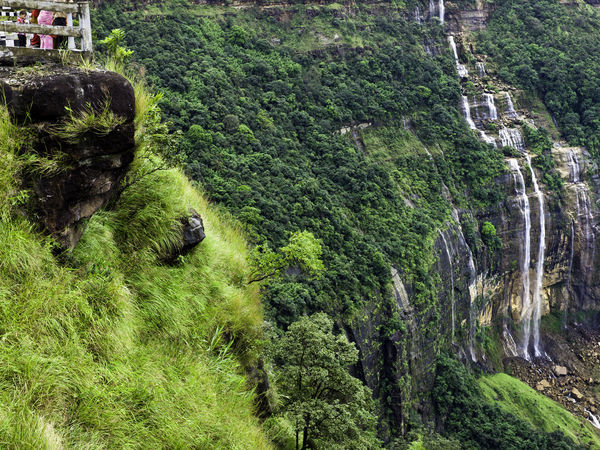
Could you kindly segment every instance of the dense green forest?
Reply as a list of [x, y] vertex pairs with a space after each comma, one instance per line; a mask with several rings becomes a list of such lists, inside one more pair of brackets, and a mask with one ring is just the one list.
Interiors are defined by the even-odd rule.
[[478, 37], [478, 51], [491, 57], [498, 70], [498, 75], [509, 83], [539, 95], [550, 112], [567, 140], [574, 145], [584, 145], [597, 156], [600, 149], [600, 57], [596, 50], [600, 44], [598, 30], [600, 26], [600, 10], [582, 2], [572, 6], [566, 6], [557, 1], [545, 0], [533, 2], [504, 0], [495, 2], [496, 7], [486, 31]]
[[[438, 295], [442, 281], [435, 269], [434, 241], [451, 221], [455, 209], [475, 259], [484, 259], [502, 246], [490, 222], [477, 223], [475, 211], [490, 209], [504, 200], [504, 192], [496, 181], [505, 171], [503, 151], [482, 143], [469, 128], [459, 110], [462, 92], [444, 29], [436, 19], [421, 25], [411, 18], [417, 2], [353, 5], [350, 12], [339, 4], [317, 6], [298, 4], [286, 12], [212, 5], [189, 6], [184, 0], [149, 5], [138, 11], [127, 1], [104, 3], [94, 15], [94, 31], [100, 39], [117, 27], [125, 31], [124, 45], [134, 50], [132, 60], [156, 89], [164, 94], [161, 106], [189, 174], [212, 201], [224, 206], [240, 221], [252, 246], [266, 252], [284, 247], [290, 238], [308, 230], [322, 243], [324, 269], [317, 278], [295, 266], [260, 286], [271, 334], [277, 338], [290, 335], [304, 315], [325, 311], [335, 320], [335, 331], [352, 329], [369, 308], [381, 309], [384, 322], [377, 325], [385, 339], [417, 339], [394, 311], [390, 271], [396, 267], [410, 289], [420, 339], [432, 341], [430, 371], [439, 373], [433, 393], [422, 395], [435, 406], [435, 430], [445, 431], [445, 436], [421, 434], [421, 423], [410, 410], [416, 396], [409, 376], [399, 382], [386, 370], [380, 370], [382, 391], [377, 393], [380, 437], [403, 449], [405, 440], [392, 440], [406, 430], [384, 428], [380, 423], [391, 416], [392, 396], [400, 390], [410, 439], [439, 448], [490, 448], [507, 442], [507, 448], [576, 448], [572, 440], [559, 432], [550, 434], [492, 403], [458, 362], [437, 355], [451, 344], [449, 336], [439, 336], [443, 330]], [[593, 102], [595, 72], [585, 69], [586, 88], [579, 85], [573, 69], [586, 40], [560, 28], [574, 25], [571, 18], [560, 18], [558, 2], [549, 1], [546, 10], [524, 1], [499, 1], [488, 31], [478, 36], [477, 51], [489, 53], [501, 79], [540, 94], [569, 140], [594, 146], [595, 123], [585, 101]], [[544, 130], [525, 129], [525, 136], [533, 151], [542, 155], [533, 163], [546, 173], [544, 183], [559, 193], [562, 186], [549, 155], [552, 143]], [[547, 23], [538, 17], [546, 41], [531, 43], [537, 36], [527, 18], [540, 10]], [[549, 68], [556, 45], [562, 45], [562, 72]], [[468, 323], [462, 320], [457, 338], [466, 338]], [[571, 88], [543, 77], [560, 76]], [[321, 318], [329, 338], [332, 324]], [[285, 381], [276, 380], [274, 389], [287, 387]], [[376, 445], [376, 439], [366, 439], [365, 447]]]
[[[290, 232], [308, 229], [324, 242], [325, 275], [321, 280], [310, 282], [292, 276], [269, 286], [269, 313], [280, 325], [287, 325], [304, 312], [323, 310], [351, 315], [363, 301], [388, 290], [390, 264], [395, 265], [413, 279], [419, 302], [434, 305], [434, 276], [427, 270], [432, 262], [431, 242], [437, 228], [449, 219], [450, 205], [442, 192], [447, 187], [458, 205], [471, 201], [483, 205], [498, 201], [501, 194], [492, 181], [503, 169], [502, 156], [476, 139], [466, 128], [457, 108], [460, 94], [450, 55], [441, 47], [438, 56], [427, 56], [422, 41], [445, 42], [441, 26], [421, 27], [404, 19], [401, 10], [390, 7], [390, 14], [373, 16], [360, 10], [353, 20], [341, 20], [335, 8], [318, 9], [310, 20], [310, 35], [318, 34], [319, 28], [344, 35], [346, 40], [361, 42], [361, 46], [338, 45], [322, 47], [299, 34], [309, 22], [303, 6], [290, 24], [281, 24], [257, 10], [247, 10], [234, 17], [199, 8], [197, 14], [179, 13], [177, 8], [151, 9], [149, 13], [116, 14], [122, 4], [102, 8], [96, 15], [96, 32], [101, 36], [118, 27], [127, 30], [126, 42], [156, 88], [164, 92], [163, 110], [173, 127], [184, 131], [181, 147], [187, 154], [187, 170], [206, 190], [210, 198], [227, 206], [246, 226], [254, 242], [280, 246]], [[363, 148], [338, 130], [358, 123], [370, 123], [384, 148]], [[403, 130], [402, 119], [410, 120], [413, 130]]]

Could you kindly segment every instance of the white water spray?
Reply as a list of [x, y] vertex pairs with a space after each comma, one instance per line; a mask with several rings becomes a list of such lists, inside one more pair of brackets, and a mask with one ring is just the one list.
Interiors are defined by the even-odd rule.
[[505, 114], [508, 118], [515, 119], [518, 117], [518, 116], [514, 108], [514, 106], [510, 95], [509, 92], [505, 92], [506, 107]]
[[485, 100], [488, 109], [489, 115], [489, 119], [492, 120], [496, 120], [498, 119], [497, 110], [494, 103], [494, 99], [493, 95], [488, 93], [484, 93], [483, 96]]
[[487, 74], [485, 68], [485, 64], [482, 62], [478, 62], [477, 61], [476, 66], [478, 72], [478, 76], [481, 77], [481, 78], [486, 76]]
[[452, 50], [457, 70], [458, 74], [460, 78], [463, 78], [468, 76], [468, 71], [464, 65], [460, 64], [460, 62], [458, 56], [456, 44], [454, 38], [451, 34], [448, 38], [449, 43]]
[[532, 166], [530, 155], [525, 155], [529, 167], [535, 194], [537, 194], [539, 206], [539, 225], [540, 229], [537, 261], [536, 266], [536, 283], [534, 291], [533, 302], [534, 307], [533, 312], [533, 327], [534, 353], [537, 358], [543, 355], [540, 346], [540, 334], [539, 329], [541, 317], [543, 280], [544, 270], [545, 242], [545, 221], [544, 198], [543, 192], [540, 190], [535, 172]]
[[439, 19], [442, 24], [444, 23], [445, 9], [444, 0], [439, 0], [438, 6], [439, 10]]
[[462, 103], [461, 107], [464, 117], [466, 120], [470, 128], [474, 130], [476, 129], [476, 126], [474, 122], [471, 117], [470, 108], [469, 104], [468, 99], [466, 96], [462, 96]]
[[449, 263], [450, 272], [451, 292], [451, 318], [452, 322], [451, 331], [452, 342], [454, 342], [455, 330], [455, 302], [454, 281], [453, 266], [452, 257], [449, 249], [448, 244], [443, 232], [440, 233], [440, 234], [445, 246], [445, 249]]
[[524, 221], [524, 231], [523, 235], [524, 243], [521, 254], [521, 261], [522, 291], [521, 299], [524, 331], [523, 343], [521, 353], [524, 358], [529, 360], [529, 354], [528, 347], [530, 332], [530, 317], [531, 309], [530, 286], [530, 274], [529, 270], [530, 262], [530, 242], [531, 226], [530, 207], [529, 200], [527, 196], [525, 182], [517, 160], [510, 158], [507, 162], [512, 173], [520, 211]]
[[499, 137], [502, 147], [507, 146], [512, 147], [521, 152], [525, 152], [525, 146], [524, 141], [521, 134], [519, 130], [515, 128], [507, 128], [505, 127], [499, 130]]

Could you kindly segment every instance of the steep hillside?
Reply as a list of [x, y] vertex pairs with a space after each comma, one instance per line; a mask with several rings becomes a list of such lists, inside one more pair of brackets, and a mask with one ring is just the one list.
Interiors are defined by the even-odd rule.
[[[273, 3], [198, 4], [187, 2], [104, 2], [93, 20], [100, 36], [117, 27], [127, 30], [126, 42], [154, 84], [165, 93], [163, 106], [174, 130], [181, 129], [189, 174], [204, 185], [210, 198], [226, 206], [242, 221], [253, 244], [283, 245], [288, 233], [307, 229], [323, 241], [326, 274], [316, 281], [295, 270], [264, 286], [266, 317], [281, 330], [308, 312], [327, 311], [360, 349], [360, 363], [352, 369], [372, 390], [378, 402], [381, 436], [387, 443], [430, 422], [443, 423], [430, 393], [449, 367], [439, 361], [447, 351], [474, 370], [497, 371], [512, 367], [514, 360], [542, 374], [551, 361], [569, 366], [581, 381], [591, 369], [574, 363], [578, 357], [561, 345], [565, 326], [594, 327], [600, 304], [599, 284], [593, 275], [598, 258], [596, 233], [598, 180], [595, 141], [596, 73], [574, 63], [584, 53], [584, 42], [594, 42], [598, 10], [588, 6], [548, 0], [545, 9], [524, 1], [486, 1], [426, 2], [414, 1], [307, 4]], [[527, 442], [528, 426], [508, 418], [531, 449], [547, 438], [541, 435]], [[501, 423], [506, 413], [487, 405], [473, 412]], [[596, 418], [580, 401], [572, 411], [592, 421]], [[459, 417], [479, 395], [469, 399], [448, 415]], [[485, 448], [474, 426], [469, 440]], [[564, 402], [579, 401], [564, 391]], [[576, 33], [577, 24], [585, 24], [585, 32]], [[553, 60], [560, 62], [559, 71], [552, 70]], [[586, 87], [575, 87], [580, 77]], [[548, 383], [561, 384], [549, 376]]]
[[[153, 96], [136, 87], [137, 115], [133, 117], [133, 90], [127, 81], [114, 73], [109, 75], [130, 89], [108, 104], [101, 113], [78, 107], [94, 100], [83, 90], [83, 98], [63, 96], [64, 91], [49, 89], [47, 85], [73, 86], [72, 81], [107, 75], [105, 71], [18, 68], [1, 80], [13, 87], [8, 106], [0, 108], [0, 327], [1, 331], [0, 366], [0, 445], [4, 448], [196, 448], [271, 448], [255, 415], [253, 386], [244, 374], [256, 364], [260, 349], [262, 315], [256, 287], [245, 285], [248, 274], [246, 242], [232, 218], [210, 205], [179, 170], [148, 171], [158, 162], [139, 139], [134, 162], [127, 179], [140, 179], [128, 186], [109, 208], [93, 214], [91, 196], [96, 186], [119, 186], [111, 174], [117, 169], [114, 146], [104, 144], [117, 134], [120, 142], [133, 143], [135, 122], [139, 136], [155, 131], [147, 119]], [[206, 238], [190, 252], [168, 263], [173, 251], [181, 251], [182, 219], [189, 216], [191, 207], [203, 217]], [[14, 124], [29, 88], [16, 88], [19, 81], [35, 87], [28, 120]], [[70, 223], [57, 230], [43, 217], [74, 218], [69, 214], [79, 208], [83, 220]], [[48, 201], [39, 209], [39, 192], [54, 193], [49, 187], [58, 187], [61, 202]], [[58, 107], [57, 116], [53, 118], [48, 108], [37, 109], [41, 101]], [[74, 228], [81, 238], [72, 252], [63, 252], [72, 242]], [[87, 189], [63, 189], [83, 180], [93, 187]], [[126, 115], [119, 114], [119, 104], [131, 100]], [[72, 116], [60, 107], [60, 102], [71, 102]]]

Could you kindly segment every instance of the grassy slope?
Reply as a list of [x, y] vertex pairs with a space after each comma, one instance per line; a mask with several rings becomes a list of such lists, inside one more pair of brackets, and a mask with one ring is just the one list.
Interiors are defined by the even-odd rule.
[[593, 448], [600, 448], [600, 437], [591, 424], [583, 419], [576, 417], [552, 400], [537, 392], [524, 383], [508, 375], [500, 373], [490, 376], [484, 376], [479, 379], [479, 384], [485, 397], [507, 411], [525, 420], [534, 426], [547, 432], [560, 430], [580, 445], [589, 445]]
[[[18, 131], [9, 122], [5, 109], [0, 111], [0, 341], [0, 447], [55, 448], [67, 447], [222, 448], [270, 448], [253, 413], [253, 398], [241, 368], [256, 359], [262, 319], [257, 289], [246, 285], [246, 245], [242, 235], [223, 214], [212, 208], [179, 171], [157, 172], [127, 190], [114, 210], [93, 216], [76, 250], [60, 264], [52, 252], [52, 241], [39, 233], [14, 207], [22, 201], [17, 175], [26, 165], [26, 157], [19, 154]], [[174, 235], [173, 222], [193, 206], [204, 218], [207, 237], [195, 250], [175, 266], [163, 265], [158, 256]], [[234, 337], [234, 346], [227, 346], [227, 337]]]

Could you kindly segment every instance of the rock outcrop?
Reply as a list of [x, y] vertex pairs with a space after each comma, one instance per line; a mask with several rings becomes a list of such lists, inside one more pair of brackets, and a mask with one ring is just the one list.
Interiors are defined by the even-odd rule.
[[134, 128], [135, 104], [133, 88], [128, 81], [116, 73], [100, 70], [85, 71], [80, 69], [45, 65], [38, 69], [26, 68], [0, 68], [0, 90], [15, 121], [31, 132], [31, 151], [41, 160], [46, 161], [51, 169], [42, 171], [30, 170], [26, 175], [26, 187], [34, 193], [32, 212], [64, 249], [70, 249], [76, 244], [83, 230], [84, 221], [114, 196], [134, 156]]

